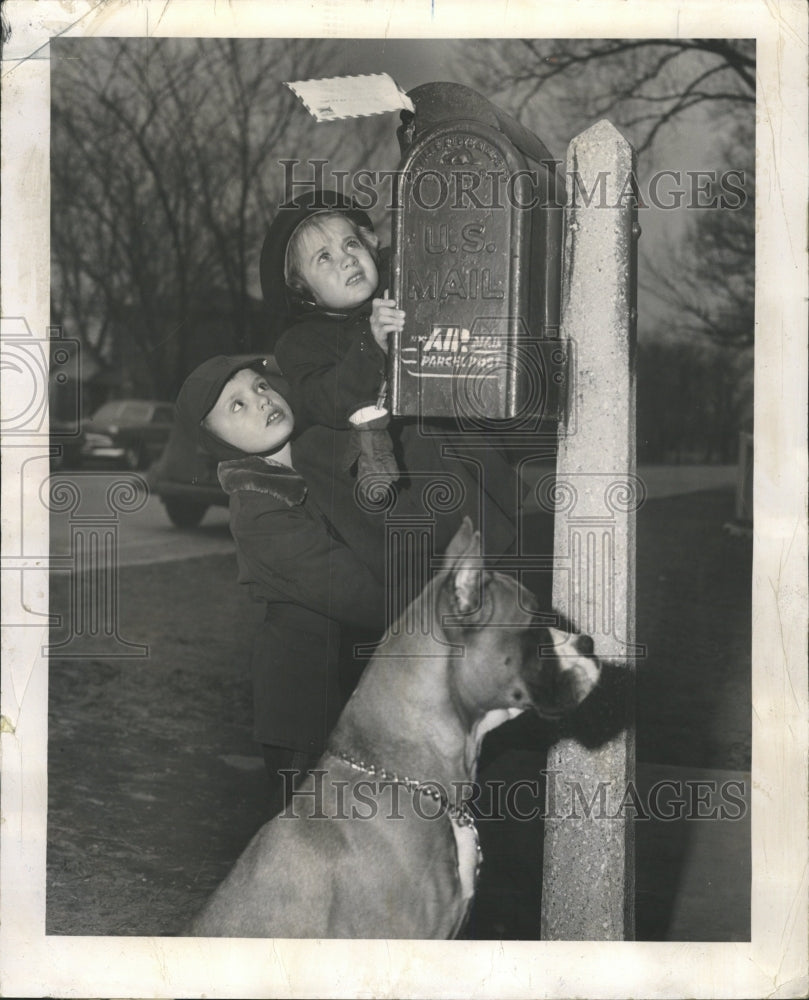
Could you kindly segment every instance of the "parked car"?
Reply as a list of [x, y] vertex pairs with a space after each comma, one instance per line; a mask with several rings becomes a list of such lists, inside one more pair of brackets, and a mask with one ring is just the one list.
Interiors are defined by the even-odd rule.
[[[205, 453], [195, 442], [190, 440], [179, 424], [175, 422], [159, 461], [150, 469], [149, 476], [150, 489], [162, 500], [171, 523], [180, 528], [190, 528], [198, 526], [210, 506], [228, 506], [229, 498], [220, 487], [217, 475], [217, 461]], [[268, 373], [281, 374], [273, 355], [267, 355]], [[245, 360], [249, 360], [257, 355], [245, 355]]]
[[171, 523], [180, 528], [190, 528], [198, 526], [210, 506], [228, 506], [228, 498], [219, 484], [217, 476], [217, 460], [203, 452], [194, 441], [190, 441], [180, 425], [175, 422], [163, 453], [149, 473], [150, 491], [161, 498]]
[[51, 469], [55, 471], [76, 470], [81, 467], [83, 458], [84, 438], [84, 432], [82, 428], [77, 427], [75, 421], [67, 421], [51, 416], [49, 422], [50, 444], [52, 448], [50, 458]]
[[173, 425], [173, 405], [165, 402], [139, 399], [120, 399], [103, 404], [84, 425], [82, 455], [85, 460], [110, 460], [132, 470], [145, 469], [162, 454]]

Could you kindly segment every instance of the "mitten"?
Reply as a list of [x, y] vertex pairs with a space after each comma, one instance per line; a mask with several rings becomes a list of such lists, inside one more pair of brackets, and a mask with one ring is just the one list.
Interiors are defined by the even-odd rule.
[[353, 429], [348, 452], [353, 455], [358, 448], [357, 467], [357, 477], [361, 484], [364, 476], [374, 476], [373, 482], [393, 483], [399, 479], [400, 472], [393, 451], [393, 445], [386, 428], [389, 422], [389, 412], [383, 408], [376, 406], [366, 406], [353, 413], [350, 418]]
[[357, 465], [357, 475], [360, 480], [365, 476], [373, 474], [378, 482], [381, 478], [385, 482], [396, 482], [399, 478], [399, 469], [393, 451], [393, 444], [387, 431], [383, 429], [356, 429], [355, 433], [359, 439], [360, 453]]

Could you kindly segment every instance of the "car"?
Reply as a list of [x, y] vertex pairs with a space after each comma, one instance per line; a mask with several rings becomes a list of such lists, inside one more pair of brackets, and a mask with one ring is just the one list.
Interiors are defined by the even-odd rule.
[[50, 466], [53, 471], [77, 470], [81, 467], [83, 458], [84, 436], [83, 429], [76, 426], [76, 422], [56, 418], [51, 416], [49, 420], [50, 448]]
[[[217, 476], [217, 461], [202, 450], [195, 441], [190, 440], [180, 424], [175, 422], [161, 456], [149, 471], [148, 479], [151, 491], [161, 499], [171, 522], [178, 528], [186, 529], [198, 526], [210, 506], [228, 506], [229, 498], [220, 486]], [[268, 373], [280, 374], [275, 358], [271, 355], [266, 355]], [[243, 355], [245, 361], [255, 359], [254, 355]]]
[[222, 489], [217, 478], [217, 460], [206, 454], [195, 442], [190, 440], [179, 423], [175, 423], [163, 453], [155, 465], [149, 471], [149, 483], [151, 492], [160, 498], [172, 523], [177, 527], [185, 529], [199, 526], [209, 506], [228, 506], [228, 497]]
[[130, 470], [144, 470], [161, 455], [168, 439], [174, 422], [174, 409], [172, 404], [162, 401], [139, 399], [120, 399], [104, 403], [83, 426], [82, 460], [111, 461]]

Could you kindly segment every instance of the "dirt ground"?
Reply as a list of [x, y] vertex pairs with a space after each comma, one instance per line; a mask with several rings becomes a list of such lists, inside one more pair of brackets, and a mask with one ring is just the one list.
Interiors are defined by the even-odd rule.
[[[177, 935], [266, 818], [264, 766], [251, 739], [251, 700], [248, 665], [252, 635], [264, 610], [235, 585], [235, 557], [210, 556], [120, 570], [120, 636], [149, 646], [149, 656], [129, 659], [52, 659], [50, 665], [47, 933], [71, 935]], [[737, 770], [750, 768], [750, 540], [725, 534], [721, 525], [732, 518], [733, 494], [721, 490], [647, 502], [638, 515], [638, 640], [648, 645], [649, 655], [638, 667], [638, 758], [648, 762]], [[525, 823], [487, 842], [479, 905], [470, 924], [469, 937], [537, 937], [540, 873], [536, 827]], [[543, 733], [525, 721], [493, 735], [486, 749], [488, 765], [507, 773], [540, 767]], [[649, 937], [665, 926], [665, 916], [642, 903], [644, 881], [654, 878], [655, 861], [639, 842], [638, 937]], [[53, 575], [50, 611], [66, 610], [70, 597], [70, 579]]]

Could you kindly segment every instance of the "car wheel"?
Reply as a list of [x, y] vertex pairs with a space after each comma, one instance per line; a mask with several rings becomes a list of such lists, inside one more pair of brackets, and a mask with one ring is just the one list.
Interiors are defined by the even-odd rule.
[[58, 447], [57, 452], [51, 455], [50, 460], [50, 465], [52, 470], [61, 472], [81, 470], [83, 459], [81, 453], [67, 448], [63, 445]]
[[163, 502], [170, 520], [176, 526], [180, 528], [191, 528], [199, 525], [208, 509], [208, 505], [174, 498], [165, 498]]
[[142, 466], [142, 459], [140, 449], [133, 447], [128, 447], [124, 454], [124, 464], [127, 469], [133, 471], [139, 470]]

